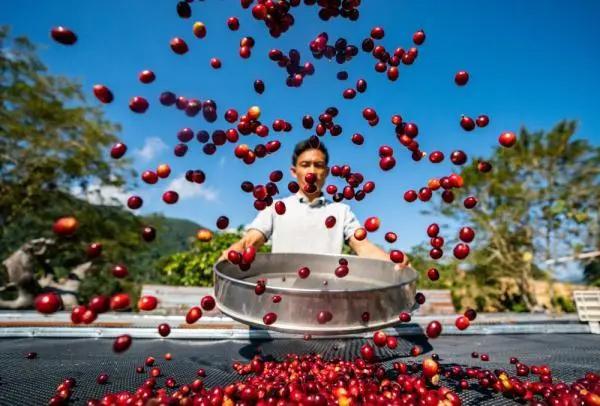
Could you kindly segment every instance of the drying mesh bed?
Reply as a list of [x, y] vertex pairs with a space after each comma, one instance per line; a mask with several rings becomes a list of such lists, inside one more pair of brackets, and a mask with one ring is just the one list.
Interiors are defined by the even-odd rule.
[[[365, 339], [314, 339], [307, 341], [300, 339], [250, 340], [183, 340], [135, 339], [130, 349], [121, 355], [112, 353], [112, 339], [67, 339], [26, 338], [22, 339], [0, 339], [0, 405], [42, 405], [47, 403], [57, 385], [66, 377], [75, 377], [77, 384], [73, 393], [72, 404], [81, 405], [91, 398], [100, 398], [104, 393], [125, 390], [134, 391], [143, 381], [148, 374], [137, 374], [134, 369], [143, 363], [147, 356], [154, 356], [163, 373], [158, 382], [161, 387], [166, 377], [173, 376], [178, 383], [189, 383], [195, 379], [197, 369], [204, 368], [207, 373], [205, 386], [223, 385], [241, 378], [230, 367], [234, 361], [247, 361], [260, 351], [265, 359], [281, 359], [288, 353], [321, 353], [326, 358], [341, 357], [345, 359], [354, 359]], [[443, 336], [433, 341], [434, 350], [422, 336], [400, 338], [397, 350], [377, 350], [387, 370], [394, 361], [415, 360], [407, 354], [414, 343], [423, 346], [425, 352], [420, 358], [434, 352], [439, 353], [441, 364], [479, 366], [489, 369], [502, 368], [512, 372], [515, 368], [507, 362], [511, 355], [528, 364], [549, 364], [556, 378], [569, 382], [583, 376], [586, 371], [600, 371], [600, 339], [595, 335], [564, 334], [526, 335]], [[490, 405], [508, 405], [516, 402], [477, 388], [473, 390], [457, 391], [465, 404]], [[490, 362], [483, 362], [470, 356], [472, 351], [490, 354]], [[98, 385], [95, 378], [102, 372], [109, 374], [109, 384]], [[23, 355], [32, 350], [38, 353], [38, 359], [26, 360]], [[163, 357], [169, 351], [174, 359], [166, 362]]]

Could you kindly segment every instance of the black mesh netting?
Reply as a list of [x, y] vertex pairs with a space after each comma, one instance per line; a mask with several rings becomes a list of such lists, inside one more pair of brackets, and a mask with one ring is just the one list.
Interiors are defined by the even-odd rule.
[[[135, 339], [131, 348], [123, 354], [113, 354], [112, 339], [61, 339], [27, 338], [26, 339], [0, 339], [0, 405], [45, 405], [58, 384], [66, 377], [74, 377], [78, 383], [73, 392], [72, 404], [84, 404], [88, 398], [100, 398], [104, 393], [125, 390], [134, 391], [148, 375], [136, 374], [135, 367], [142, 365], [147, 356], [154, 356], [163, 373], [159, 385], [168, 377], [173, 376], [178, 383], [189, 383], [195, 379], [197, 368], [206, 368], [205, 386], [223, 385], [241, 378], [232, 371], [231, 364], [235, 361], [247, 361], [259, 351], [265, 359], [281, 359], [286, 353], [321, 353], [327, 358], [355, 358], [364, 339], [315, 339], [307, 341], [301, 339], [251, 340], [181, 340]], [[513, 373], [514, 369], [507, 361], [511, 355], [528, 364], [549, 364], [555, 378], [569, 382], [583, 376], [586, 371], [600, 371], [600, 336], [572, 334], [528, 335], [444, 336], [432, 341], [433, 349], [423, 337], [407, 337], [400, 340], [397, 350], [377, 350], [387, 369], [391, 367], [391, 362], [409, 358], [408, 351], [414, 343], [423, 346], [426, 354], [439, 353], [441, 365], [454, 364], [485, 367], [489, 369], [504, 368]], [[488, 405], [493, 404], [513, 404], [513, 401], [480, 389], [462, 391], [456, 390], [466, 404]], [[490, 362], [484, 362], [470, 357], [472, 351], [490, 354]], [[102, 372], [109, 374], [109, 384], [98, 385], [95, 378]], [[38, 359], [26, 360], [23, 355], [31, 351], [38, 352]], [[169, 351], [174, 359], [166, 362], [163, 357]]]

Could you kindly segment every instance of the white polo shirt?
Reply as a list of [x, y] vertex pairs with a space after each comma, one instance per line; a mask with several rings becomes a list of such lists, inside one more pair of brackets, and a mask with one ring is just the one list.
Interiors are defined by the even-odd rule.
[[[361, 227], [356, 217], [347, 204], [334, 202], [322, 196], [309, 203], [307, 198], [301, 193], [295, 194], [280, 200], [286, 205], [286, 212], [282, 215], [277, 214], [274, 208], [276, 201], [270, 206], [259, 212], [255, 219], [245, 227], [246, 230], [255, 229], [263, 233], [267, 240], [271, 239], [273, 253], [304, 253], [327, 254], [341, 254], [344, 242], [351, 237], [356, 229]], [[326, 228], [325, 221], [328, 216], [333, 216], [337, 219], [335, 226], [331, 228]]]

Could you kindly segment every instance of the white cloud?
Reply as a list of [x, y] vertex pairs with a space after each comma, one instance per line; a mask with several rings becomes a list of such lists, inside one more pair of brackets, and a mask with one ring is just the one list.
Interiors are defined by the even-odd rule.
[[163, 151], [169, 147], [161, 138], [157, 137], [147, 137], [144, 145], [141, 149], [137, 149], [133, 152], [136, 156], [145, 161], [149, 161], [151, 160]]
[[171, 181], [167, 187], [167, 189], [176, 191], [179, 195], [180, 199], [197, 197], [210, 202], [218, 201], [219, 193], [217, 189], [209, 186], [192, 183], [186, 180], [184, 174]]
[[130, 195], [122, 188], [114, 186], [102, 186], [97, 183], [89, 184], [86, 191], [80, 186], [75, 186], [71, 187], [70, 192], [73, 195], [90, 203], [115, 206], [126, 206], [126, 202]]

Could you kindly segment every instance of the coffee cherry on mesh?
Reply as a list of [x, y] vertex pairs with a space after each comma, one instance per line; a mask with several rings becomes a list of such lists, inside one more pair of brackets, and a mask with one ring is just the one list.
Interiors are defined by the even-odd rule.
[[28, 359], [33, 359], [37, 358], [37, 353], [35, 352], [28, 352], [27, 354], [26, 352], [25, 358]]

